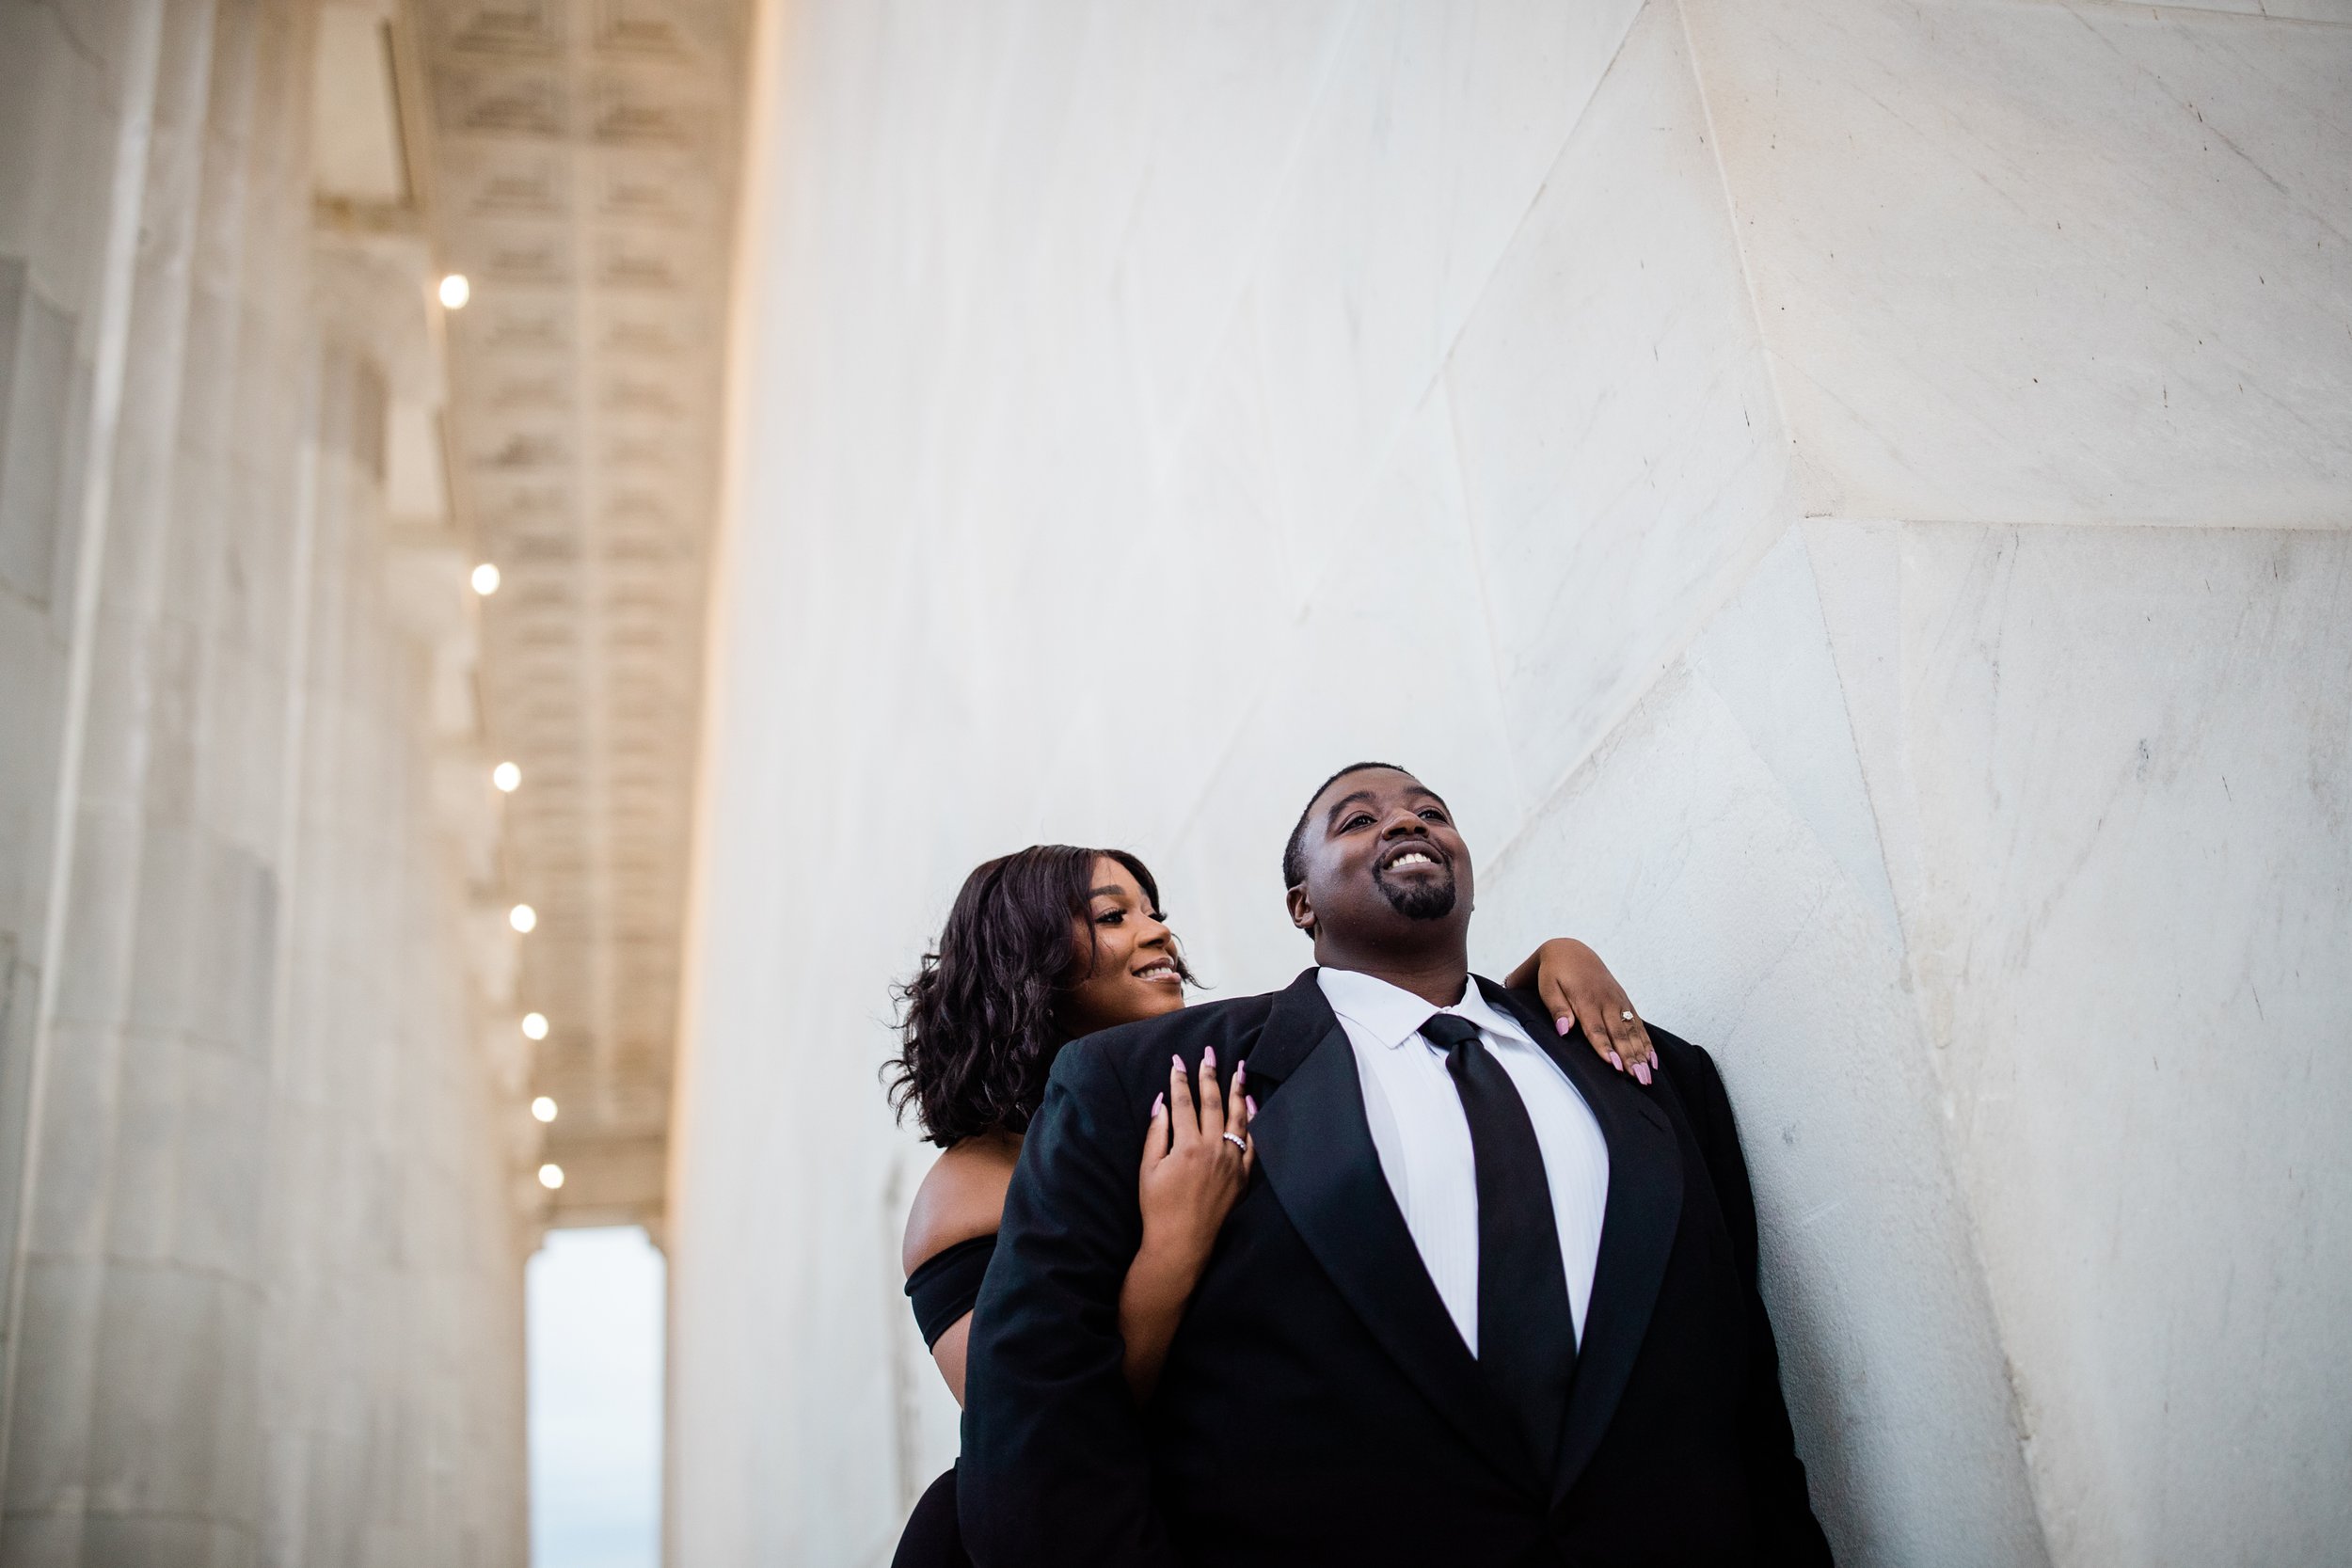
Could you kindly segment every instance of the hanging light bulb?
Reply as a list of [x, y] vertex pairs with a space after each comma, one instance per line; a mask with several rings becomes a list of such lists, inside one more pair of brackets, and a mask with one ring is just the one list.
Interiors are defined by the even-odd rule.
[[496, 564], [487, 562], [476, 564], [470, 575], [470, 583], [477, 594], [486, 597], [496, 593], [501, 583], [501, 576], [500, 569]]
[[497, 765], [493, 771], [492, 778], [495, 787], [503, 793], [512, 793], [518, 787], [521, 777], [519, 767], [512, 761], [505, 761]]
[[526, 1037], [533, 1041], [545, 1040], [549, 1031], [548, 1022], [544, 1014], [533, 1011], [525, 1015], [520, 1022], [521, 1031]]
[[532, 1101], [531, 1110], [535, 1119], [543, 1123], [548, 1123], [556, 1119], [558, 1109], [556, 1101], [548, 1096], [538, 1096]]
[[467, 277], [460, 273], [451, 273], [441, 277], [437, 290], [438, 298], [446, 309], [460, 310], [469, 303], [470, 296], [470, 284]]
[[537, 922], [535, 911], [528, 903], [518, 903], [510, 910], [509, 920], [513, 928], [519, 933], [528, 933], [533, 929]]

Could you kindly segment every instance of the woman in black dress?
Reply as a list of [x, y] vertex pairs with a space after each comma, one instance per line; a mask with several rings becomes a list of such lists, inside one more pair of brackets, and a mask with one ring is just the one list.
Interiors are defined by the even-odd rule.
[[[944, 1148], [914, 1197], [902, 1248], [908, 1292], [927, 1344], [952, 1394], [961, 1403], [970, 1314], [997, 1236], [1007, 1188], [1056, 1052], [1079, 1035], [1181, 1008], [1191, 976], [1161, 911], [1156, 883], [1141, 861], [1124, 851], [1041, 845], [979, 865], [964, 881], [937, 945], [903, 990], [902, 1051], [892, 1062], [894, 1104], [914, 1108], [927, 1138]], [[1225, 1217], [1242, 1195], [1254, 1164], [1245, 1067], [1234, 1070], [1231, 1090], [1221, 1093], [1212, 1062], [1204, 1060], [1197, 1094], [1180, 1064], [1171, 1065], [1169, 1091], [1155, 1104], [1137, 1181], [1144, 1233], [1119, 1307], [1127, 1377], [1138, 1402], [1149, 1399], [1179, 1321]], [[1647, 1036], [1615, 979], [1582, 942], [1548, 941], [1509, 976], [1511, 986], [1535, 985], [1564, 1034], [1577, 1021], [1602, 1059], [1646, 1081], [1652, 1054]], [[954, 1469], [948, 1470], [918, 1500], [894, 1559], [894, 1568], [957, 1568], [968, 1562], [958, 1529]]]

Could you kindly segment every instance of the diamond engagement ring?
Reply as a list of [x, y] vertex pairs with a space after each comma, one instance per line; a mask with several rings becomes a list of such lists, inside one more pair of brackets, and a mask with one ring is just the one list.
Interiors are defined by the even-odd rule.
[[1632, 1022], [1634, 1019], [1634, 1014], [1629, 1010], [1621, 1010], [1621, 1021], [1626, 1022]]
[[1230, 1132], [1221, 1134], [1224, 1140], [1232, 1144], [1246, 1155], [1248, 1151], [1248, 1146], [1244, 1138]]

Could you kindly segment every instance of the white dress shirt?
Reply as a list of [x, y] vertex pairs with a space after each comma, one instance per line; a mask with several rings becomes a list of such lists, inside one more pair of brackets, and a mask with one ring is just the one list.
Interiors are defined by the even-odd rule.
[[1478, 1227], [1474, 1161], [1468, 1121], [1442, 1051], [1420, 1035], [1421, 1025], [1438, 1010], [1455, 1014], [1479, 1026], [1484, 1047], [1509, 1074], [1534, 1124], [1547, 1175], [1577, 1339], [1582, 1342], [1605, 1209], [1609, 1171], [1608, 1148], [1592, 1111], [1565, 1072], [1509, 1015], [1488, 1005], [1473, 978], [1458, 1005], [1439, 1010], [1417, 995], [1360, 972], [1323, 968], [1317, 980], [1353, 1046], [1372, 1137], [1382, 1169], [1425, 1268], [1472, 1355], [1478, 1350]]

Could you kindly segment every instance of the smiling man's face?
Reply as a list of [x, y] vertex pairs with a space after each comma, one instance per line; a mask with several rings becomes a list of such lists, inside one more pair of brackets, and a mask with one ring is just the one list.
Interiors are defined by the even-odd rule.
[[1303, 845], [1306, 877], [1290, 895], [1294, 920], [1316, 937], [1319, 955], [1360, 949], [1390, 952], [1462, 941], [1474, 899], [1471, 860], [1443, 800], [1411, 775], [1390, 768], [1355, 770], [1333, 781], [1310, 807]]

